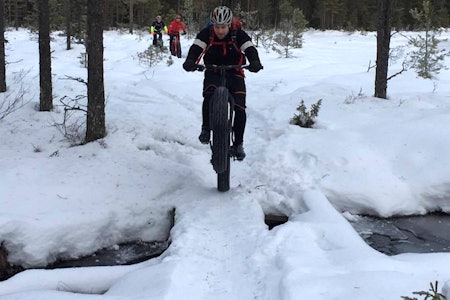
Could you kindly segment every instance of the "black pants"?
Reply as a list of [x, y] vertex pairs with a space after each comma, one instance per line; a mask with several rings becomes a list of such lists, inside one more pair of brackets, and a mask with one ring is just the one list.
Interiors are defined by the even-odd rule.
[[[227, 87], [232, 95], [235, 103], [234, 108], [234, 124], [233, 128], [234, 134], [234, 143], [239, 144], [243, 143], [243, 139], [246, 122], [246, 114], [245, 110], [246, 106], [246, 88], [245, 81], [243, 76], [234, 72], [227, 72]], [[204, 99], [202, 107], [202, 126], [209, 127], [209, 103], [215, 89], [220, 83], [220, 75], [216, 72], [210, 71], [206, 71], [204, 81], [204, 86], [203, 95]]]
[[155, 32], [153, 38], [153, 46], [157, 46], [157, 41], [158, 39], [162, 40], [162, 32]]

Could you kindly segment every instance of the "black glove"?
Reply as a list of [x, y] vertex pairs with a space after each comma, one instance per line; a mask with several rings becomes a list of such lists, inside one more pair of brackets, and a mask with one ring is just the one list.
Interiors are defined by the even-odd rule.
[[255, 72], [255, 73], [261, 70], [262, 68], [263, 70], [263, 67], [260, 62], [261, 61], [251, 61], [248, 67], [248, 70], [251, 72]]
[[186, 35], [186, 31], [185, 30], [182, 34], [182, 35]]
[[188, 59], [183, 63], [183, 66], [184, 70], [189, 71], [187, 72], [191, 71], [195, 71], [197, 68], [197, 66], [194, 60]]

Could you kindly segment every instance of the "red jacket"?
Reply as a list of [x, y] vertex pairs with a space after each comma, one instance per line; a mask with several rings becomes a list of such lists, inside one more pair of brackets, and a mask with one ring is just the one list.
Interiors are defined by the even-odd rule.
[[186, 28], [184, 24], [180, 21], [175, 20], [171, 22], [168, 29], [169, 34], [176, 35], [177, 35], [181, 32], [186, 33]]

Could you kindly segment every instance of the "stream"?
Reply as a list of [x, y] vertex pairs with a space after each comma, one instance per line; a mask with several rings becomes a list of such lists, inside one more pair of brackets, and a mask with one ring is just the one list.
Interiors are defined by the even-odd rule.
[[[403, 216], [388, 218], [380, 218], [372, 216], [352, 216], [349, 221], [354, 228], [367, 244], [378, 251], [388, 255], [394, 255], [404, 253], [450, 252], [450, 215], [442, 213], [431, 213], [426, 215], [414, 216]], [[97, 266], [126, 265], [138, 263], [161, 255], [169, 246], [170, 242], [166, 241], [152, 241], [148, 242], [140, 241], [130, 242], [101, 249], [88, 256], [77, 259], [60, 260], [46, 267], [46, 269]], [[0, 247], [0, 266], [0, 281], [5, 280], [17, 273], [22, 272], [23, 268], [9, 265], [6, 261], [6, 251]], [[269, 230], [281, 225], [288, 221], [288, 217], [284, 216], [266, 215], [265, 220]]]
[[431, 213], [424, 215], [404, 216], [388, 218], [379, 218], [371, 216], [358, 216], [355, 221], [350, 221], [351, 224], [369, 246], [377, 250], [388, 255], [393, 255], [403, 253], [420, 253], [443, 252], [450, 252], [450, 215], [443, 213]]

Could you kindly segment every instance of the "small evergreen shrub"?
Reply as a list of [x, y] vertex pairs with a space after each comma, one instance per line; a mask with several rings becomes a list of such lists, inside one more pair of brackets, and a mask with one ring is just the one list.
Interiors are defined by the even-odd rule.
[[291, 119], [290, 124], [297, 125], [304, 128], [311, 128], [315, 123], [315, 119], [317, 118], [321, 104], [322, 100], [323, 99], [319, 99], [317, 103], [311, 105], [310, 111], [308, 112], [305, 105], [304, 100], [302, 99], [300, 104], [297, 108], [298, 114], [294, 114], [294, 117]]
[[[423, 291], [413, 292], [413, 294], [418, 295], [424, 297], [423, 300], [444, 300], [448, 299], [442, 294], [438, 292], [438, 282], [437, 280], [433, 286], [433, 283], [430, 283], [430, 289], [427, 291]], [[419, 299], [414, 297], [414, 298], [402, 296], [402, 299], [407, 300], [419, 300]]]
[[160, 47], [156, 47], [152, 45], [148, 47], [148, 49], [144, 51], [137, 54], [140, 63], [146, 65], [150, 67], [154, 66], [164, 59], [164, 53], [168, 51], [166, 46]]

